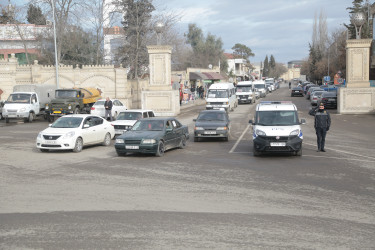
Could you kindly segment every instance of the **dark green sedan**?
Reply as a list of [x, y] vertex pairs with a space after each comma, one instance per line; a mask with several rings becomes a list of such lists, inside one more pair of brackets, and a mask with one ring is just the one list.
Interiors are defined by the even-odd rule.
[[154, 154], [157, 156], [163, 156], [165, 151], [174, 148], [184, 148], [189, 137], [188, 127], [186, 125], [182, 125], [179, 121], [174, 118], [160, 118], [155, 117], [138, 120], [131, 129], [116, 138], [115, 147], [116, 151], [119, 156], [124, 156], [128, 153], [139, 153]]

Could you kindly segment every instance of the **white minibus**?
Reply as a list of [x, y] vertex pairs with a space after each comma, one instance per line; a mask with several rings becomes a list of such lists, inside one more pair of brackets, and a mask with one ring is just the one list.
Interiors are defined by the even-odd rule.
[[209, 88], [207, 92], [206, 99], [206, 109], [223, 109], [229, 112], [230, 110], [234, 110], [234, 108], [238, 106], [236, 105], [238, 104], [233, 83], [213, 83]]

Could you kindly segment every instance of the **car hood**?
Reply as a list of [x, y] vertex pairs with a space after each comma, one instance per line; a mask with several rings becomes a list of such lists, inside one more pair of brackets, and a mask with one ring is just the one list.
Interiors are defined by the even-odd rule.
[[113, 121], [112, 124], [115, 125], [123, 125], [132, 126], [138, 121], [136, 120], [115, 120], [117, 121]]
[[160, 138], [164, 135], [164, 131], [135, 131], [132, 130], [128, 131], [118, 137], [120, 139], [130, 139], [135, 140], [140, 139], [138, 140], [145, 139], [156, 139]]
[[215, 120], [211, 121], [196, 121], [195, 126], [197, 127], [212, 128], [223, 127], [228, 125], [228, 123], [224, 121], [218, 121]]
[[49, 127], [42, 131], [42, 134], [55, 135], [60, 135], [65, 134], [69, 132], [74, 131], [77, 133], [80, 129], [78, 128], [55, 128]]

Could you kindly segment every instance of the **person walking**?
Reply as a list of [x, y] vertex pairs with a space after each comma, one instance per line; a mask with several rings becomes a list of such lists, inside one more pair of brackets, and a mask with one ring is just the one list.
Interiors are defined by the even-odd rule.
[[291, 82], [289, 80], [289, 89], [291, 89]]
[[105, 103], [104, 102], [105, 110], [105, 119], [108, 120], [107, 116], [109, 116], [111, 122], [112, 120], [112, 106], [113, 106], [112, 102], [109, 97], [107, 97]]
[[322, 151], [320, 152], [325, 152], [325, 140], [326, 134], [329, 130], [331, 125], [331, 120], [330, 115], [324, 108], [324, 104], [320, 103], [319, 107], [310, 110], [308, 114], [315, 116], [314, 125], [317, 137], [317, 144], [318, 148], [317, 152]]

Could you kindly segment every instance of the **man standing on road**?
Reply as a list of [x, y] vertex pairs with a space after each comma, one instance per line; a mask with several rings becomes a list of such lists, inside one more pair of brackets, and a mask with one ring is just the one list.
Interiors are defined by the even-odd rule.
[[104, 102], [105, 110], [105, 119], [108, 120], [107, 116], [109, 116], [111, 122], [112, 120], [112, 102], [109, 97], [107, 97], [105, 103]]
[[326, 134], [330, 127], [331, 123], [331, 119], [329, 114], [324, 108], [324, 104], [320, 103], [319, 107], [310, 110], [308, 114], [315, 116], [314, 127], [316, 131], [317, 139], [317, 144], [318, 148], [317, 152], [322, 151], [320, 152], [325, 152], [324, 145], [325, 147], [325, 140]]

